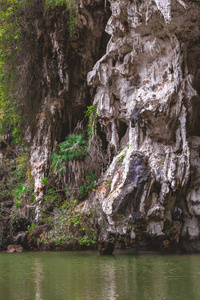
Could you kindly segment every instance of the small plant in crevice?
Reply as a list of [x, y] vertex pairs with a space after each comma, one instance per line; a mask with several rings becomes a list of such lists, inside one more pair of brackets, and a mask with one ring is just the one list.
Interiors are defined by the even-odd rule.
[[107, 186], [111, 184], [112, 180], [113, 179], [110, 179], [106, 181], [105, 185]]
[[101, 174], [102, 170], [102, 166], [106, 164], [106, 159], [102, 149], [102, 142], [97, 132], [97, 107], [95, 106], [88, 106], [85, 115], [88, 119], [88, 127], [87, 131], [88, 135], [88, 150], [87, 148], [88, 156], [88, 161], [87, 159], [88, 169], [89, 169], [98, 176]]
[[[119, 162], [123, 162], [125, 155], [127, 152], [129, 148], [129, 146], [127, 145], [124, 152], [118, 159]], [[120, 153], [123, 149], [124, 148], [119, 148]]]
[[71, 134], [67, 136], [65, 141], [61, 143], [60, 143], [58, 152], [53, 154], [52, 157], [52, 162], [51, 166], [55, 172], [57, 172], [59, 176], [60, 177], [62, 173], [66, 171], [66, 163], [75, 159], [85, 160], [87, 153], [88, 144], [86, 140], [84, 140], [83, 135], [77, 135]]
[[95, 174], [91, 174], [87, 168], [86, 172], [85, 185], [82, 185], [81, 188], [81, 196], [83, 196], [88, 193], [88, 192], [92, 190], [95, 191], [96, 185], [97, 176]]
[[88, 117], [89, 120], [88, 125], [88, 129], [87, 129], [89, 141], [90, 140], [95, 136], [93, 135], [97, 135], [97, 108], [94, 106], [88, 106], [87, 109], [86, 113], [85, 111], [85, 116]]
[[124, 155], [123, 155], [118, 158], [118, 162], [123, 162], [124, 158]]

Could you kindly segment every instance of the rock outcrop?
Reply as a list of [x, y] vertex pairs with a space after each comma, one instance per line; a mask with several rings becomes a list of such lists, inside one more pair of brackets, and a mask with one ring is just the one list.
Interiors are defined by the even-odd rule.
[[112, 162], [105, 174], [94, 197], [100, 201], [104, 213], [107, 219], [107, 230], [114, 235], [129, 235], [131, 243], [143, 247], [158, 245], [164, 247], [181, 245], [186, 250], [199, 251], [200, 210], [199, 167], [200, 132], [199, 128], [200, 106], [200, 39], [200, 7], [199, 2], [167, 1], [116, 1], [110, 0], [112, 14], [106, 26], [106, 32], [112, 35], [108, 43], [106, 53], [94, 66], [87, 79], [89, 85], [97, 90], [93, 100], [96, 106], [100, 124], [106, 134], [108, 145], [108, 152]]

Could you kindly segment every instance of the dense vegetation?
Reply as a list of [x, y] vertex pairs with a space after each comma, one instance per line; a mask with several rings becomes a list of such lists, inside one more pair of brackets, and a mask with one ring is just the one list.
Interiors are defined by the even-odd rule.
[[[31, 239], [36, 243], [37, 238], [36, 234], [38, 225], [47, 228], [39, 242], [57, 244], [61, 243], [93, 245], [97, 242], [98, 230], [96, 226], [95, 213], [91, 208], [87, 214], [82, 213], [82, 206], [81, 202], [89, 192], [95, 190], [96, 178], [101, 174], [103, 158], [101, 141], [97, 134], [97, 115], [95, 106], [89, 106], [84, 116], [88, 119], [87, 134], [69, 134], [65, 140], [58, 145], [50, 159], [51, 168], [48, 176], [43, 178], [41, 183], [44, 187], [43, 205], [41, 210], [39, 223], [35, 225], [34, 216], [35, 199], [33, 178], [31, 174], [30, 155], [30, 141], [24, 140], [24, 136], [34, 136], [35, 124], [35, 115], [41, 98], [42, 80], [40, 67], [41, 63], [41, 51], [37, 34], [37, 23], [44, 13], [50, 13], [58, 7], [62, 7], [62, 11], [68, 15], [68, 30], [71, 37], [75, 34], [76, 16], [77, 12], [75, 3], [71, 0], [48, 0], [44, 1], [26, 0], [19, 1], [11, 0], [5, 0], [0, 3], [0, 144], [2, 156], [0, 158], [0, 201], [2, 214], [9, 211], [10, 225], [19, 224], [17, 231], [21, 230], [20, 221], [25, 218], [28, 225], [27, 232], [35, 236]], [[75, 188], [68, 186], [66, 176], [67, 170], [75, 163], [80, 163], [84, 175], [79, 187]], [[25, 206], [32, 207], [32, 213], [25, 215], [22, 211]], [[10, 206], [9, 201], [13, 201], [14, 205]]]
[[[37, 30], [34, 24], [36, 20], [41, 17], [45, 10], [55, 9], [56, 6], [64, 6], [69, 13], [69, 19], [68, 24], [70, 36], [75, 35], [76, 15], [76, 5], [70, 0], [46, 0], [44, 4], [41, 0], [39, 5], [33, 0], [24, 0], [20, 1], [12, 0], [6, 0], [1, 2], [0, 9], [0, 136], [3, 136], [9, 132], [11, 135], [14, 143], [20, 143], [20, 132], [25, 121], [21, 115], [28, 115], [28, 120], [33, 122], [34, 118], [34, 108], [33, 103], [37, 104], [36, 99], [41, 97], [39, 91], [41, 90], [40, 69], [36, 67], [40, 62], [40, 49], [38, 49]], [[31, 115], [30, 109], [33, 111]]]

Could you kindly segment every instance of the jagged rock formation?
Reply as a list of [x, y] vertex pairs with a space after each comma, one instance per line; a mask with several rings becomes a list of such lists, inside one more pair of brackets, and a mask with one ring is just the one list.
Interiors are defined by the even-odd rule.
[[109, 155], [113, 160], [104, 177], [94, 197], [100, 201], [103, 211], [107, 219], [107, 231], [115, 235], [130, 235], [131, 241], [139, 246], [153, 244], [155, 240], [159, 240], [159, 244], [165, 247], [180, 244], [185, 250], [199, 251], [200, 210], [199, 185], [199, 157], [200, 141], [199, 137], [200, 81], [200, 62], [199, 58], [200, 50], [200, 7], [199, 2], [167, 1], [116, 1], [110, 0], [112, 15], [107, 23], [106, 30], [111, 36], [107, 46], [106, 54], [96, 63], [93, 69], [88, 75], [88, 84], [97, 89], [93, 100], [96, 105], [100, 123], [107, 136]]

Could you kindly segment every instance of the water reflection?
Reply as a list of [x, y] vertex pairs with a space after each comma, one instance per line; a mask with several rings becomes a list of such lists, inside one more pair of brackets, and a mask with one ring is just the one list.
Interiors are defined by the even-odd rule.
[[101, 285], [101, 292], [103, 299], [108, 299], [115, 300], [118, 296], [116, 293], [116, 266], [115, 261], [111, 258], [105, 265], [104, 260], [99, 266], [100, 270], [99, 271], [100, 274], [99, 274], [101, 278], [105, 279], [104, 280]]
[[35, 261], [35, 280], [36, 284], [35, 293], [35, 298], [36, 300], [40, 300], [41, 298], [41, 288], [42, 272], [42, 268], [40, 260], [36, 258]]
[[51, 253], [0, 253], [0, 300], [61, 300], [69, 299], [78, 300], [92, 300], [97, 299], [122, 300], [145, 300], [192, 299], [196, 300], [200, 299], [200, 288], [199, 284], [200, 274], [200, 256], [186, 256], [136, 255], [131, 251], [124, 252], [120, 251], [111, 257], [101, 257], [95, 252], [73, 252]]

